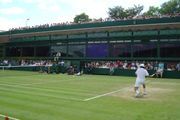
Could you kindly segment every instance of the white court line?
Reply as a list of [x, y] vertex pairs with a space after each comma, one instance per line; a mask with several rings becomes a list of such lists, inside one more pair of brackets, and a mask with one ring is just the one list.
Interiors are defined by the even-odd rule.
[[21, 120], [16, 118], [15, 118], [4, 115], [0, 114], [0, 117], [5, 117], [3, 118], [7, 117], [12, 120]]
[[116, 93], [126, 88], [128, 87], [126, 87], [115, 91], [110, 92], [99, 95], [89, 98], [83, 100], [83, 101], [87, 101], [91, 100], [105, 96], [111, 94]]
[[[125, 87], [115, 91], [113, 91], [106, 93], [102, 94], [92, 97], [85, 99], [82, 101], [87, 101], [95, 99], [108, 95], [113, 94], [128, 88], [132, 88], [134, 86], [130, 85], [132, 86]], [[148, 80], [146, 80], [146, 83], [151, 82]]]

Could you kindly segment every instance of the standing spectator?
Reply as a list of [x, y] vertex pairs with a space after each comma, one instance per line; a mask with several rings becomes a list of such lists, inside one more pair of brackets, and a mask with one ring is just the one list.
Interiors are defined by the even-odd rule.
[[176, 68], [179, 72], [180, 70], [180, 62], [176, 65]]
[[110, 69], [110, 75], [114, 75], [113, 74], [115, 70], [115, 65], [112, 63], [111, 62]]
[[55, 57], [55, 61], [58, 62], [59, 58], [60, 56], [61, 58], [61, 53], [59, 52], [58, 51]]
[[158, 68], [158, 61], [156, 61], [154, 65], [154, 70], [157, 70]]

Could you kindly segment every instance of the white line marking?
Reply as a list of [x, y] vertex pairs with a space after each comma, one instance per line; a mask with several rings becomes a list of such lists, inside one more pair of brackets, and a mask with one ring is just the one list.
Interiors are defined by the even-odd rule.
[[16, 118], [15, 118], [4, 115], [0, 114], [0, 117], [5, 117], [3, 118], [7, 117], [12, 120], [21, 120]]
[[[132, 85], [130, 85], [130, 86], [122, 88], [118, 90], [106, 93], [92, 97], [85, 99], [82, 101], [87, 101], [91, 100], [102, 97], [108, 95], [116, 93], [123, 90], [123, 89], [132, 88]], [[146, 83], [151, 82], [148, 80], [146, 80]]]
[[[85, 99], [83, 101], [88, 101], [93, 99], [99, 98], [110, 94], [112, 94], [120, 91], [126, 88], [123, 88], [115, 91], [109, 92], [108, 93], [104, 93], [104, 94], [98, 95], [94, 97], [89, 98]], [[127, 88], [127, 87], [126, 87]]]

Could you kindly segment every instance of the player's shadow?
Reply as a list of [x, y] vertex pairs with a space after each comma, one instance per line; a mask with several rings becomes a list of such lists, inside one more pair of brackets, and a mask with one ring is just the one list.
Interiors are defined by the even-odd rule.
[[139, 96], [135, 96], [135, 98], [140, 98], [140, 99], [144, 98], [144, 95], [137, 95]]

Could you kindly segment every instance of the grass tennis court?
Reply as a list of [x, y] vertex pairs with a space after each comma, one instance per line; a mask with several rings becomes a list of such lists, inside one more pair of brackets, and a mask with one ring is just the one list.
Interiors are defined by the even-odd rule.
[[16, 71], [0, 70], [0, 114], [10, 116], [22, 120], [179, 120], [180, 118], [179, 109], [180, 111], [180, 79], [167, 79], [147, 78], [147, 95], [140, 98], [135, 98], [133, 88], [135, 81], [135, 77], [108, 76], [100, 75], [86, 75], [78, 76], [62, 74], [42, 74], [35, 72]]

